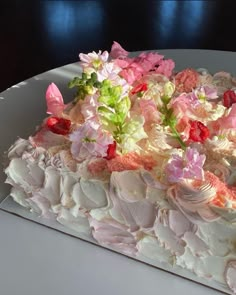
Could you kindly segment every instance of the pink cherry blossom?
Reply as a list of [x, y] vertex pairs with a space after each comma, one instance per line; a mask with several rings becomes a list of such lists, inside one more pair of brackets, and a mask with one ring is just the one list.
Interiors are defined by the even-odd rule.
[[205, 155], [200, 155], [198, 151], [196, 149], [188, 147], [182, 157], [178, 154], [173, 154], [171, 158], [165, 168], [165, 172], [167, 176], [168, 181], [172, 183], [175, 183], [185, 179], [197, 179], [202, 180], [204, 176], [203, 166], [205, 161], [206, 157]]
[[173, 60], [172, 59], [168, 59], [166, 60], [161, 60], [159, 65], [155, 71], [157, 73], [164, 75], [169, 78], [172, 74], [173, 70], [175, 66], [175, 64]]
[[120, 59], [126, 58], [128, 56], [129, 52], [122, 48], [122, 47], [118, 42], [114, 41], [111, 49], [110, 56], [115, 59], [119, 58]]
[[55, 116], [59, 116], [60, 117], [65, 107], [65, 106], [62, 95], [57, 86], [53, 83], [51, 83], [48, 87], [46, 93], [47, 112], [49, 114], [51, 114]]
[[114, 139], [112, 137], [109, 133], [103, 131], [101, 127], [94, 121], [88, 120], [75, 131], [70, 135], [70, 139], [72, 142], [71, 148], [71, 152], [74, 158], [79, 161], [96, 157], [103, 157], [107, 156], [108, 145], [113, 143]]

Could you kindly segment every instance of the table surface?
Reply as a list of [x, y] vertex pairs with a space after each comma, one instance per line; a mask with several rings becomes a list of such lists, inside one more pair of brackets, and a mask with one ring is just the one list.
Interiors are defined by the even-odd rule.
[[128, 50], [132, 51], [154, 49], [174, 49], [183, 48], [210, 49], [236, 51], [236, 41], [235, 34], [236, 28], [235, 15], [236, 1], [189, 0], [183, 1], [178, 0], [162, 1], [139, 1], [141, 2], [119, 0], [75, 1], [25, 1], [15, 0], [9, 1], [3, 0], [0, 4], [0, 92], [8, 87], [44, 71], [77, 61], [79, 52], [89, 52], [93, 50], [109, 50], [114, 39], [119, 42]]
[[0, 211], [0, 233], [1, 237], [0, 266], [0, 294], [7, 295], [17, 295], [21, 294], [28, 295], [66, 295], [78, 294], [83, 295], [97, 294], [112, 295], [129, 294], [142, 295], [171, 294], [180, 295], [184, 294], [199, 295], [216, 295], [221, 293], [146, 265], [132, 260], [118, 254], [49, 229], [40, 225], [2, 211]]

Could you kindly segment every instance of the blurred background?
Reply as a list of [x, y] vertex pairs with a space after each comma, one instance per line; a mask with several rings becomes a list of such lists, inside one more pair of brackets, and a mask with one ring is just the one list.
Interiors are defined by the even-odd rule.
[[209, 49], [229, 51], [236, 51], [236, 1], [177, 0], [153, 1], [117, 1], [113, 0], [81, 1], [0, 1], [0, 92], [14, 84], [47, 70], [77, 61], [79, 52], [85, 52], [103, 50], [110, 50], [113, 40], [117, 41], [128, 51], [155, 49], [169, 49], [184, 48]]

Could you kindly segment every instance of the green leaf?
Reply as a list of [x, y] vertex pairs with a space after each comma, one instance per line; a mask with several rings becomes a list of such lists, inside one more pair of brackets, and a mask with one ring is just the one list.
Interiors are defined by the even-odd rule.
[[84, 71], [82, 74], [82, 80], [87, 80], [87, 78], [88, 78], [86, 73]]
[[97, 80], [97, 75], [94, 71], [91, 75], [91, 78], [90, 78], [92, 82], [96, 82]]
[[100, 114], [102, 116], [113, 123], [116, 121], [116, 114], [109, 109], [104, 106], [100, 106], [99, 108], [98, 106], [98, 111]]
[[103, 95], [98, 98], [98, 102], [105, 104], [106, 106], [114, 108], [116, 101], [116, 99], [114, 97], [105, 95]]
[[122, 92], [122, 90], [121, 86], [115, 86], [111, 88], [110, 89], [110, 94], [113, 96], [117, 97], [117, 98], [121, 96]]
[[124, 115], [126, 117], [130, 108], [131, 104], [130, 100], [128, 96], [127, 96], [123, 98], [120, 102], [115, 105], [115, 109], [117, 113]]
[[162, 102], [166, 105], [170, 102], [171, 98], [172, 97], [166, 96], [165, 95], [161, 97]]
[[71, 88], [72, 88], [79, 85], [81, 80], [79, 77], [76, 77], [68, 83], [68, 87]]

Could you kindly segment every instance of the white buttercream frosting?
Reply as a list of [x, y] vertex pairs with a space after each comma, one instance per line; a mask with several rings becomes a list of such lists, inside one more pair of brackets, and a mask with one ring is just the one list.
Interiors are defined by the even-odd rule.
[[[232, 204], [228, 203], [228, 208], [221, 208], [209, 203], [215, 198], [217, 191], [209, 182], [205, 181], [198, 185], [191, 181], [183, 181], [169, 187], [166, 183], [160, 181], [161, 177], [144, 169], [108, 172], [105, 167], [100, 174], [94, 173], [96, 165], [106, 165], [100, 160], [93, 159], [78, 163], [73, 159], [67, 146], [63, 144], [55, 149], [51, 145], [49, 149], [37, 145], [31, 140], [18, 139], [9, 152], [10, 163], [6, 170], [7, 180], [13, 187], [11, 193], [13, 199], [21, 205], [47, 218], [53, 218], [63, 225], [77, 232], [90, 235], [100, 244], [131, 256], [145, 257], [154, 262], [157, 261], [185, 268], [204, 278], [210, 278], [222, 283], [227, 283], [230, 289], [235, 290], [235, 281], [236, 225], [236, 214]], [[205, 163], [206, 167], [223, 181], [233, 182], [235, 169], [222, 160], [221, 162], [214, 161]], [[228, 148], [231, 143], [223, 140], [219, 141], [209, 141], [205, 148], [211, 147], [219, 150]]]

